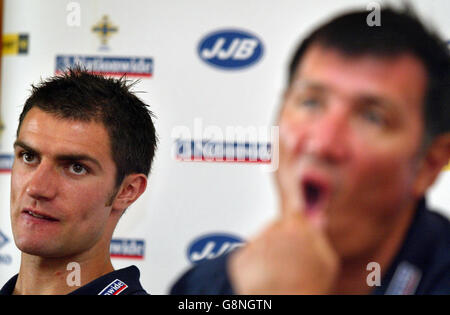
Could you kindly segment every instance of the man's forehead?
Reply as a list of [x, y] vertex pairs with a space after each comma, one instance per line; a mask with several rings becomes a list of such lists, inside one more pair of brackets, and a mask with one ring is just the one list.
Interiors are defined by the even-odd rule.
[[292, 82], [290, 88], [313, 88], [317, 90], [321, 90], [334, 88], [350, 93], [363, 93], [371, 95], [379, 95], [405, 103], [423, 103], [426, 89], [427, 77], [425, 67], [421, 61], [413, 55], [408, 53], [390, 57], [382, 57], [371, 55], [351, 56], [335, 49], [313, 44], [306, 52], [301, 62], [298, 66]]
[[44, 112], [38, 108], [33, 108], [27, 113], [19, 131], [18, 140], [31, 146], [38, 146], [42, 150], [57, 152], [58, 154], [79, 153], [102, 154], [110, 151], [109, 138], [107, 131], [103, 124], [92, 121], [88, 122], [60, 118], [53, 114]]
[[325, 70], [331, 67], [340, 67], [343, 73], [349, 73], [356, 70], [362, 70], [367, 71], [366, 75], [370, 74], [375, 75], [382, 75], [396, 70], [404, 72], [411, 68], [411, 71], [417, 71], [423, 74], [423, 79], [427, 79], [427, 72], [424, 64], [421, 60], [411, 53], [405, 52], [389, 55], [369, 54], [371, 53], [359, 54], [350, 54], [342, 51], [337, 48], [329, 47], [318, 44], [314, 44], [307, 49], [297, 66], [294, 77], [292, 81], [298, 80], [299, 77], [311, 70]]

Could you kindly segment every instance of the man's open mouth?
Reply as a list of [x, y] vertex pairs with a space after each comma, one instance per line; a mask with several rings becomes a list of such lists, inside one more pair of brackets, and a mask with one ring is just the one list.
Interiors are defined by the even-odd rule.
[[38, 213], [38, 212], [27, 209], [24, 209], [23, 212], [24, 213], [34, 218], [43, 220], [52, 221], [58, 221], [58, 220], [54, 218], [47, 215], [41, 214], [43, 213]]
[[311, 178], [304, 178], [301, 183], [304, 202], [305, 202], [305, 210], [309, 213], [317, 211], [324, 208], [328, 200], [329, 194], [329, 185], [322, 181], [317, 179]]

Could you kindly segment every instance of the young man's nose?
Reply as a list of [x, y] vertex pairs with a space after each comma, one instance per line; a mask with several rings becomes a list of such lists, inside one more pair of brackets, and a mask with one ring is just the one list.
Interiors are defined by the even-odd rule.
[[54, 167], [49, 163], [45, 162], [41, 162], [34, 170], [27, 185], [26, 192], [29, 196], [35, 199], [45, 199], [50, 200], [56, 195], [56, 191], [57, 185]]

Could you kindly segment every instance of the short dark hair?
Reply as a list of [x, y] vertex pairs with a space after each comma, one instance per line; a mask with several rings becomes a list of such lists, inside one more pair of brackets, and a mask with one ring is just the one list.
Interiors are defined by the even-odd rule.
[[450, 53], [445, 42], [434, 31], [427, 29], [409, 6], [401, 10], [386, 8], [380, 10], [381, 26], [368, 26], [367, 18], [370, 11], [353, 11], [334, 18], [314, 31], [302, 41], [292, 58], [289, 68], [289, 86], [292, 82], [297, 69], [306, 50], [313, 44], [317, 44], [326, 48], [336, 49], [350, 56], [372, 55], [382, 57], [394, 57], [403, 53], [410, 53], [419, 59], [424, 64], [428, 77], [424, 106], [425, 142], [429, 143], [436, 135], [450, 131]]
[[150, 172], [158, 140], [152, 119], [153, 113], [149, 110], [149, 106], [142, 101], [130, 90], [135, 82], [131, 83], [123, 77], [116, 79], [91, 73], [77, 66], [62, 74], [54, 76], [37, 84], [32, 86], [32, 93], [26, 101], [19, 119], [19, 125], [17, 131], [17, 136], [27, 113], [34, 107], [63, 119], [69, 119], [88, 122], [93, 121], [102, 123], [106, 129], [110, 139], [112, 159], [115, 163], [117, 171], [116, 176], [116, 187], [120, 185], [127, 174], [142, 173], [148, 176]]

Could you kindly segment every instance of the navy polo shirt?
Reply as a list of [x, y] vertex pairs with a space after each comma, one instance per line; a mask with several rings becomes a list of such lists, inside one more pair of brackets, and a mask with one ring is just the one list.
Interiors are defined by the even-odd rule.
[[[395, 295], [426, 294], [450, 294], [450, 221], [442, 215], [427, 209], [424, 199], [419, 202], [414, 218], [401, 247], [388, 270], [381, 280], [380, 286], [375, 286], [371, 294], [380, 295], [384, 294]], [[229, 254], [211, 260], [200, 263], [189, 270], [173, 285], [170, 293], [180, 295], [203, 294], [221, 294], [230, 295], [234, 294], [227, 272], [227, 262]]]
[[[140, 276], [140, 272], [136, 266], [131, 266], [126, 268], [117, 270], [102, 276], [68, 294], [71, 295], [141, 295], [146, 295], [148, 294], [142, 287], [139, 280]], [[0, 295], [11, 295], [15, 287], [18, 275], [16, 275], [6, 283], [0, 291]]]

